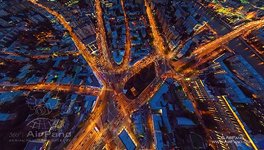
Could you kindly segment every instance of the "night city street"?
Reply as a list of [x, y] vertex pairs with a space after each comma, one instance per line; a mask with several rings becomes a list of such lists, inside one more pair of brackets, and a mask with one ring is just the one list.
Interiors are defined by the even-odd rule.
[[264, 0], [259, 0], [0, 0], [0, 150], [264, 150]]

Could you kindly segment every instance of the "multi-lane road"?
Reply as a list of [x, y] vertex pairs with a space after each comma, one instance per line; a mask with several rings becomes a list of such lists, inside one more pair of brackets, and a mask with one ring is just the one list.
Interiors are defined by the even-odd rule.
[[[224, 49], [220, 48], [234, 39], [242, 35], [247, 32], [252, 32], [250, 31], [256, 30], [264, 26], [264, 19], [260, 19], [262, 20], [253, 21], [246, 24], [237, 28], [229, 33], [226, 34], [216, 39], [215, 40], [200, 47], [199, 47], [193, 51], [189, 59], [184, 57], [185, 58], [181, 59], [178, 61], [171, 63], [176, 70], [191, 62], [191, 61], [195, 60], [197, 61], [196, 64], [192, 66], [193, 68], [189, 68], [188, 72], [192, 71], [190, 69], [195, 70], [196, 65], [197, 66], [201, 66], [200, 65], [205, 63], [208, 62], [204, 60], [208, 60], [216, 58], [221, 52]], [[239, 44], [239, 42], [236, 42], [236, 44]]]
[[40, 83], [38, 84], [34, 84], [16, 85], [0, 85], [0, 91], [17, 91], [21, 90], [32, 91], [50, 91], [67, 92], [71, 92], [79, 94], [84, 94], [95, 95], [95, 96], [99, 95], [100, 89], [96, 87], [82, 85], [82, 86], [73, 85], [69, 85], [52, 83]]
[[[263, 78], [264, 76], [264, 65], [261, 65], [263, 61], [264, 56], [258, 53], [256, 50], [243, 40], [244, 39], [240, 37], [232, 39], [228, 44], [227, 42], [227, 46], [237, 54], [241, 55], [244, 59], [256, 69], [256, 71], [262, 75]], [[206, 16], [204, 17], [208, 18], [207, 23], [216, 31], [218, 35], [222, 36], [232, 31], [233, 29], [233, 27], [229, 25], [215, 14], [200, 3], [196, 2], [194, 2], [194, 5], [197, 9], [197, 13], [198, 13], [202, 16]]]

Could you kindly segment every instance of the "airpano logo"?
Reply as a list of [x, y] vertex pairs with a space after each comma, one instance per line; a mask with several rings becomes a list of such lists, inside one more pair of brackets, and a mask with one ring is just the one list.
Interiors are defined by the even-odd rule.
[[53, 121], [51, 119], [47, 118], [43, 118], [39, 117], [41, 118], [36, 118], [30, 121], [27, 125], [27, 127], [30, 127], [32, 129], [45, 130], [49, 130], [53, 123]]
[[47, 140], [47, 139], [51, 141], [62, 141], [66, 142], [69, 141], [72, 136], [72, 132], [54, 132], [46, 131], [42, 132], [38, 131], [33, 131], [31, 130], [26, 133], [27, 134], [20, 132], [11, 132], [9, 136], [9, 142], [27, 142], [33, 140], [31, 139], [38, 140]]
[[213, 140], [212, 143], [219, 144], [232, 144], [230, 143], [239, 144], [246, 143], [250, 143], [250, 142], [246, 140], [241, 136], [222, 136], [217, 140]]
[[27, 138], [38, 138], [36, 139], [41, 138], [49, 138], [47, 137], [52, 138], [70, 138], [72, 134], [71, 132], [64, 132], [66, 133], [58, 132], [60, 133], [46, 131], [44, 132], [33, 131], [29, 131], [27, 134]]

